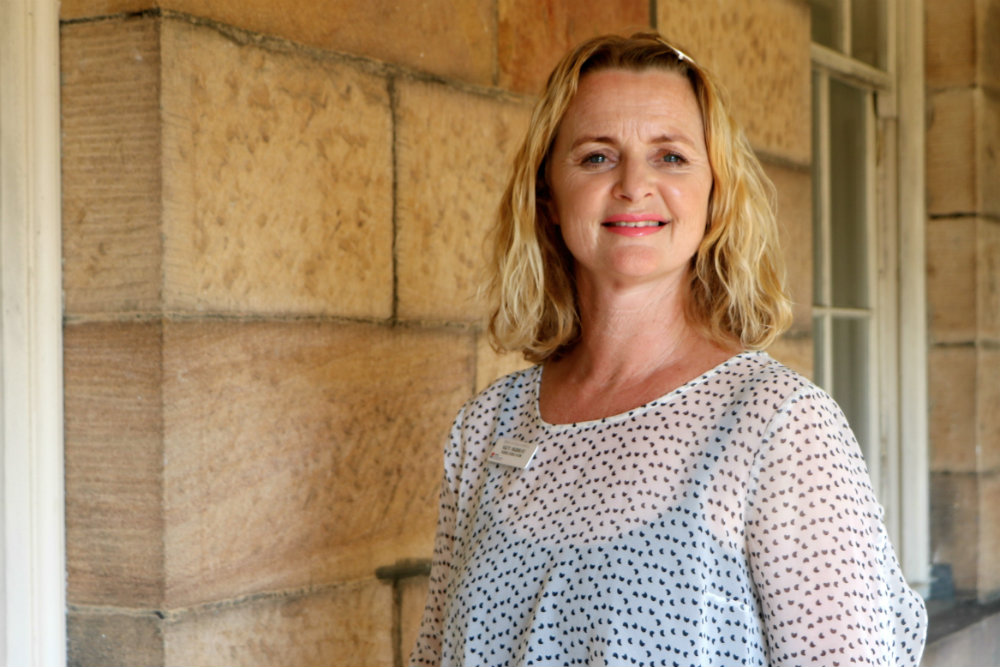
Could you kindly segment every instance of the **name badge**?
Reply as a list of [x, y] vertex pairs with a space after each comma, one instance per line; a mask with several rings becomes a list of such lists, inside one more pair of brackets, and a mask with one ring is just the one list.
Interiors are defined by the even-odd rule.
[[499, 438], [489, 456], [491, 462], [523, 469], [527, 469], [533, 457], [537, 451], [538, 445], [529, 444], [517, 440], [506, 438]]

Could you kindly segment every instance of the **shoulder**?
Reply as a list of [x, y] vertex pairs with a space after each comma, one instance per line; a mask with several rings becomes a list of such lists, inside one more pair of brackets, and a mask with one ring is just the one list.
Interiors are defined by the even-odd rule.
[[762, 447], [758, 454], [781, 469], [788, 469], [792, 461], [805, 462], [812, 466], [833, 465], [861, 479], [867, 480], [865, 463], [856, 438], [842, 409], [828, 393], [801, 375], [767, 356], [767, 360], [755, 375], [757, 385], [771, 390], [773, 394], [771, 409], [762, 416], [761, 424]]
[[733, 358], [722, 367], [719, 379], [727, 385], [733, 401], [771, 414], [798, 395], [814, 393], [825, 396], [824, 392], [802, 375], [776, 360], [764, 351], [742, 353]]
[[455, 422], [456, 427], [471, 422], [491, 421], [501, 414], [518, 410], [530, 402], [536, 394], [540, 366], [532, 366], [508, 374], [497, 379], [465, 403], [459, 412]]
[[807, 423], [811, 425], [823, 425], [835, 431], [850, 430], [842, 412], [834, 400], [822, 389], [802, 375], [774, 359], [765, 352], [747, 352], [733, 358], [722, 367], [718, 381], [726, 404], [722, 420], [729, 425], [734, 424], [766, 440], [778, 426], [789, 423]]
[[781, 396], [777, 412], [799, 416], [810, 415], [817, 422], [847, 428], [846, 419], [842, 410], [833, 398], [824, 390], [802, 375], [765, 354], [767, 361], [760, 374], [762, 383], [775, 389], [775, 394]]

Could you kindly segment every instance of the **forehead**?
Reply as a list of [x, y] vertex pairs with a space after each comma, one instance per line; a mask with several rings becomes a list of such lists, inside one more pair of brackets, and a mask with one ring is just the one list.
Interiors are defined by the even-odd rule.
[[580, 80], [577, 92], [567, 108], [560, 125], [559, 134], [581, 130], [586, 126], [609, 127], [640, 124], [668, 124], [675, 130], [703, 133], [701, 110], [690, 80], [681, 73], [665, 69], [652, 68], [639, 71], [620, 69], [603, 69], [585, 74]]

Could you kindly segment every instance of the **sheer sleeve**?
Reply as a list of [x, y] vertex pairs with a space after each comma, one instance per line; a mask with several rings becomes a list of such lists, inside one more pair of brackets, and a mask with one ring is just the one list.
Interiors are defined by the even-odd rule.
[[749, 481], [746, 523], [748, 556], [764, 623], [769, 661], [771, 666], [836, 665], [918, 665], [926, 631], [926, 612], [922, 599], [906, 584], [882, 521], [882, 511], [875, 498], [861, 452], [840, 408], [823, 392], [812, 387], [800, 390], [783, 403], [770, 424]]
[[410, 658], [410, 664], [414, 666], [437, 666], [441, 664], [441, 646], [447, 602], [447, 593], [454, 569], [453, 554], [456, 535], [458, 488], [458, 475], [455, 468], [453, 454], [460, 451], [463, 409], [455, 420], [447, 444], [439, 500], [439, 514], [429, 584], [428, 596], [416, 644]]

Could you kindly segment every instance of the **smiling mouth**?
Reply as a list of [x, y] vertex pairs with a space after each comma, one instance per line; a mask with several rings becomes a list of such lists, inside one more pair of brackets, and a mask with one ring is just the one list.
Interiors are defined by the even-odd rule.
[[633, 222], [629, 221], [619, 221], [602, 223], [602, 226], [606, 227], [621, 228], [640, 228], [659, 227], [664, 226], [666, 222], [654, 220], [648, 220], [644, 221], [637, 221]]

